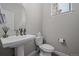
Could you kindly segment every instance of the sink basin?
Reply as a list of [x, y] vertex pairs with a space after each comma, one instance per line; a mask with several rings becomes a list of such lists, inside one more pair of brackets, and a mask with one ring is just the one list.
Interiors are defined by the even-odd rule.
[[17, 55], [20, 56], [22, 55], [23, 57], [24, 53], [24, 44], [25, 44], [30, 40], [32, 40], [37, 36], [33, 35], [28, 35], [30, 34], [21, 36], [20, 35], [18, 36], [10, 36], [6, 38], [2, 38], [0, 39], [2, 44], [3, 48], [9, 47], [10, 48], [15, 48], [16, 50]]
[[35, 35], [25, 35], [21, 36], [12, 36], [5, 38], [1, 38], [1, 41], [4, 48], [6, 47], [10, 47], [11, 48], [16, 47], [20, 45], [24, 44], [29, 40], [31, 40], [35, 38]]

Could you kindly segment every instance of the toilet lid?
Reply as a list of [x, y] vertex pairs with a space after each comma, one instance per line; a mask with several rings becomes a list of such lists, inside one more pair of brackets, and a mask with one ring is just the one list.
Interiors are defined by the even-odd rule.
[[54, 47], [48, 44], [43, 44], [39, 46], [40, 48], [41, 49], [46, 52], [53, 52], [54, 51]]

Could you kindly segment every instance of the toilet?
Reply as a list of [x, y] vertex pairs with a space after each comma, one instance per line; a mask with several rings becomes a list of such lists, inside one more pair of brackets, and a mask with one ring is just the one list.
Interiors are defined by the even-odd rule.
[[51, 56], [51, 53], [54, 52], [54, 47], [49, 44], [43, 44], [43, 37], [41, 36], [37, 36], [39, 37], [36, 37], [35, 41], [37, 46], [39, 47], [40, 52], [40, 56]]

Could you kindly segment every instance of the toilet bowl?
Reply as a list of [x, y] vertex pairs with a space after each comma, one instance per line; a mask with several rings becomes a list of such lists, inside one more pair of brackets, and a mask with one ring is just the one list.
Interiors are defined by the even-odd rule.
[[40, 56], [51, 56], [51, 53], [55, 51], [54, 50], [55, 48], [49, 44], [43, 44], [43, 37], [41, 36], [37, 36], [39, 37], [36, 37], [35, 41], [37, 46], [39, 47], [40, 52]]
[[48, 44], [43, 44], [38, 47], [41, 49], [40, 54], [40, 56], [51, 56], [51, 53], [54, 52], [54, 47]]

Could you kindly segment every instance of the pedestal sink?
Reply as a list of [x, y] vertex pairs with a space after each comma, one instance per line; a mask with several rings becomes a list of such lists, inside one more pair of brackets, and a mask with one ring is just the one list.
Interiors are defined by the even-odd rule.
[[27, 34], [28, 35], [18, 36], [10, 36], [6, 38], [2, 38], [0, 39], [2, 44], [3, 48], [9, 47], [10, 48], [15, 48], [15, 55], [20, 56], [24, 56], [24, 44], [26, 44], [29, 40], [33, 40], [36, 36], [35, 35], [31, 35]]

